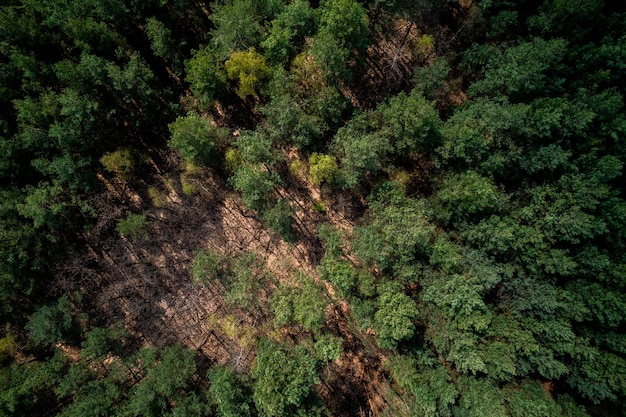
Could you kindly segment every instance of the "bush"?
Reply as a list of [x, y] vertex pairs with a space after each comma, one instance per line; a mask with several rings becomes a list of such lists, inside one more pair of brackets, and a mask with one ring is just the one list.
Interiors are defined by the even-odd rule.
[[120, 234], [125, 236], [133, 240], [141, 240], [143, 241], [147, 240], [149, 236], [147, 228], [148, 228], [148, 222], [145, 215], [137, 214], [130, 214], [124, 219], [119, 220], [116, 229]]
[[309, 171], [313, 184], [320, 186], [324, 182], [330, 183], [333, 181], [338, 169], [337, 163], [334, 157], [328, 155], [313, 153], [309, 159], [309, 164], [310, 166]]

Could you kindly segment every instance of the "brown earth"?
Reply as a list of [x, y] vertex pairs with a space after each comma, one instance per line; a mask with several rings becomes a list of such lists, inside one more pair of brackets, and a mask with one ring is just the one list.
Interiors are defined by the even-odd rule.
[[[60, 292], [80, 290], [89, 304], [90, 321], [96, 325], [122, 325], [128, 333], [131, 343], [161, 347], [176, 343], [199, 352], [211, 362], [223, 364], [229, 363], [242, 372], [250, 371], [255, 355], [255, 344], [261, 334], [277, 337], [267, 315], [253, 315], [226, 302], [221, 285], [217, 282], [204, 285], [194, 283], [189, 269], [197, 251], [202, 248], [228, 256], [252, 252], [256, 254], [279, 281], [290, 281], [297, 271], [318, 278], [316, 266], [324, 253], [317, 235], [317, 226], [326, 221], [346, 231], [352, 230], [354, 217], [363, 209], [352, 204], [349, 196], [322, 196], [318, 188], [295, 176], [288, 179], [290, 197], [295, 196], [298, 241], [288, 244], [261, 223], [252, 212], [244, 208], [237, 194], [228, 192], [224, 181], [207, 169], [191, 178], [199, 191], [197, 195], [187, 196], [182, 191], [180, 161], [171, 153], [162, 155], [163, 167], [151, 162], [154, 184], [150, 186], [137, 178], [129, 180], [132, 185], [121, 180], [100, 177], [106, 190], [91, 202], [98, 212], [98, 223], [86, 235], [87, 251], [57, 269], [57, 287]], [[374, 343], [351, 324], [347, 305], [336, 299], [328, 309], [326, 329], [344, 340], [344, 353], [340, 359], [326, 366], [318, 391], [334, 415], [378, 415], [385, 400], [372, 398], [380, 373], [380, 360]], [[118, 234], [115, 229], [117, 221], [129, 212], [145, 214], [150, 222], [149, 238], [132, 240]], [[313, 200], [324, 201], [327, 210], [323, 212], [313, 210]], [[149, 189], [159, 189], [160, 196], [149, 195]], [[330, 298], [333, 291], [326, 282]]]

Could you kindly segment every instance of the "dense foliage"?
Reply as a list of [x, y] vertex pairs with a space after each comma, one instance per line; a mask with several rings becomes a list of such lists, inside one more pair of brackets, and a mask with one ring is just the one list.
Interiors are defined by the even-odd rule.
[[[290, 0], [146, 1], [118, 0], [28, 1], [10, 0], [0, 6], [0, 314], [0, 415], [118, 416], [293, 416], [348, 415], [322, 394], [333, 386], [333, 372], [364, 354], [348, 353], [358, 342], [344, 342], [330, 324], [329, 312], [346, 311], [345, 326], [379, 364], [379, 378], [391, 381], [382, 415], [429, 416], [562, 416], [621, 415], [626, 396], [626, 207], [623, 166], [626, 161], [626, 11], [622, 3], [599, 0], [479, 1]], [[247, 340], [257, 356], [248, 369], [209, 358], [177, 345], [161, 348], [137, 345], [120, 326], [103, 327], [89, 315], [89, 293], [55, 292], [58, 266], [86, 251], [85, 237], [103, 214], [95, 200], [115, 191], [119, 196], [151, 175], [156, 155], [174, 149], [186, 165], [180, 178], [184, 195], [199, 194], [197, 173], [207, 168], [240, 197], [245, 210], [290, 244], [321, 245], [316, 268], [279, 280], [254, 253], [225, 254], [199, 247], [189, 267], [196, 285], [219, 289], [229, 314], [246, 314], [257, 328]], [[151, 240], [152, 217], [135, 209], [118, 214], [111, 233], [129, 244]], [[306, 209], [321, 215], [347, 197], [354, 203], [353, 228], [304, 221]], [[154, 207], [166, 199], [151, 188]], [[370, 406], [352, 403], [353, 416]]]

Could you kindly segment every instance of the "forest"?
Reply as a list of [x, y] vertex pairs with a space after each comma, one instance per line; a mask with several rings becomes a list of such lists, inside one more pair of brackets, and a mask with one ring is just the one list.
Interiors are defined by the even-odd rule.
[[0, 416], [415, 417], [626, 417], [626, 177], [626, 2], [603, 0], [1, 0], [0, 9]]

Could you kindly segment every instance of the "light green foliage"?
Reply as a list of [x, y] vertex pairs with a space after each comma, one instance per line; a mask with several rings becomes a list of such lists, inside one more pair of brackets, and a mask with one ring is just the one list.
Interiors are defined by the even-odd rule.
[[212, 280], [220, 278], [224, 272], [222, 263], [223, 263], [222, 257], [217, 252], [201, 249], [196, 254], [191, 267], [191, 274], [195, 283], [206, 284]]
[[443, 366], [439, 366], [435, 358], [429, 356], [421, 351], [419, 360], [407, 356], [393, 355], [384, 366], [389, 369], [394, 380], [402, 390], [402, 397], [411, 407], [413, 416], [425, 416], [430, 417], [451, 416], [451, 408], [456, 403], [458, 394], [450, 376]]
[[412, 49], [413, 53], [417, 56], [420, 61], [426, 61], [429, 57], [433, 55], [435, 51], [435, 40], [433, 36], [429, 34], [424, 34], [415, 39], [412, 43]]
[[331, 255], [326, 255], [321, 261], [318, 269], [322, 278], [331, 282], [338, 291], [339, 295], [345, 298], [350, 296], [356, 287], [356, 272], [352, 266], [346, 261], [341, 260]]
[[555, 417], [562, 416], [562, 409], [554, 400], [548, 392], [536, 381], [525, 380], [519, 385], [510, 385], [504, 388], [503, 393], [506, 399], [508, 412], [511, 417]]
[[396, 347], [398, 342], [411, 338], [413, 335], [415, 328], [413, 321], [417, 318], [418, 314], [416, 303], [409, 297], [401, 292], [401, 288], [395, 285], [386, 284], [379, 290], [380, 294], [377, 301], [378, 307], [374, 317], [374, 327], [376, 331], [378, 342], [381, 347], [387, 349], [391, 349]]
[[279, 158], [273, 146], [271, 138], [267, 135], [259, 131], [244, 131], [237, 139], [236, 146], [242, 162], [253, 164], [264, 164], [273, 165]]
[[179, 151], [185, 160], [198, 165], [207, 165], [213, 160], [214, 156], [213, 151], [215, 144], [228, 135], [227, 130], [221, 128], [215, 127], [209, 118], [194, 113], [190, 113], [185, 116], [179, 117], [172, 123], [169, 126], [171, 137], [169, 145]]
[[261, 44], [269, 59], [276, 62], [284, 62], [293, 54], [294, 46], [303, 41], [305, 37], [310, 35], [313, 29], [313, 10], [307, 1], [303, 0], [295, 0], [288, 3], [282, 12], [276, 16], [268, 30], [268, 36]]
[[369, 265], [375, 264], [378, 268], [387, 271], [400, 270], [418, 258], [428, 253], [430, 244], [433, 238], [434, 227], [429, 220], [429, 212], [422, 201], [404, 196], [399, 187], [393, 183], [385, 183], [375, 192], [370, 197], [371, 220], [369, 224], [355, 229], [355, 238], [352, 243], [354, 252], [362, 261]]
[[238, 149], [233, 148], [229, 148], [225, 153], [224, 162], [225, 167], [229, 174], [235, 173], [242, 164], [242, 159]]
[[250, 405], [246, 396], [243, 384], [238, 375], [229, 367], [215, 366], [208, 372], [207, 376], [211, 384], [209, 390], [212, 402], [217, 405], [217, 412], [220, 417], [247, 417], [251, 415]]
[[437, 194], [437, 197], [441, 202], [443, 206], [443, 217], [447, 220], [465, 220], [470, 219], [475, 215], [497, 211], [502, 205], [505, 199], [503, 195], [499, 192], [498, 187], [490, 180], [473, 171], [468, 171], [459, 175], [452, 175], [445, 180]]
[[323, 35], [328, 34], [334, 36], [337, 40], [340, 47], [347, 48], [354, 48], [358, 51], [363, 51], [367, 48], [369, 41], [369, 34], [367, 29], [368, 23], [367, 12], [364, 7], [355, 0], [323, 0], [320, 4], [320, 27], [319, 32]]
[[132, 176], [135, 166], [135, 158], [132, 152], [129, 148], [121, 148], [113, 152], [105, 153], [100, 159], [100, 161], [107, 171], [125, 180], [129, 180]]
[[270, 206], [275, 186], [281, 183], [280, 177], [275, 173], [268, 171], [263, 165], [253, 165], [243, 163], [229, 180], [235, 190], [241, 192], [243, 202], [249, 209], [264, 210]]
[[380, 134], [386, 136], [393, 147], [393, 153], [401, 157], [412, 156], [417, 153], [429, 151], [435, 147], [439, 140], [439, 132], [441, 128], [441, 121], [437, 112], [432, 103], [428, 102], [418, 90], [414, 89], [409, 95], [401, 93], [391, 98], [388, 102], [377, 107], [374, 117], [379, 124]]
[[166, 192], [162, 190], [155, 186], [150, 186], [152, 187], [148, 187], [148, 196], [149, 196], [153, 206], [157, 208], [161, 208], [167, 206], [168, 202], [167, 198], [168, 198]]
[[117, 224], [116, 229], [120, 234], [132, 240], [146, 241], [149, 237], [149, 230], [148, 232], [149, 223], [145, 215], [141, 214], [128, 214], [125, 219], [120, 219]]
[[261, 86], [263, 81], [269, 78], [271, 71], [264, 57], [255, 51], [253, 47], [245, 51], [238, 51], [231, 53], [229, 58], [224, 65], [229, 79], [238, 81], [237, 95], [244, 100], [248, 95], [258, 99], [258, 91]]
[[468, 417], [507, 417], [508, 415], [504, 400], [497, 386], [488, 379], [469, 377], [460, 377], [458, 381], [458, 388], [461, 395], [458, 406], [454, 409], [454, 415]]
[[16, 336], [13, 332], [7, 331], [5, 335], [0, 339], [0, 366], [6, 366], [12, 360], [14, 356], [18, 351], [18, 346]]
[[271, 303], [275, 318], [275, 323], [279, 326], [289, 325], [295, 322], [305, 329], [318, 333], [321, 329], [324, 323], [324, 310], [327, 303], [323, 295], [321, 287], [313, 281], [313, 279], [307, 276], [300, 276], [297, 280], [298, 287], [294, 287], [282, 285], [272, 296]]
[[174, 47], [171, 36], [172, 36], [171, 31], [166, 27], [164, 23], [153, 17], [146, 19], [145, 30], [151, 42], [151, 48], [154, 54], [159, 57], [167, 58], [169, 53], [173, 55], [174, 51]]
[[309, 172], [312, 183], [319, 186], [324, 182], [328, 183], [332, 183], [338, 169], [337, 162], [333, 156], [315, 153], [313, 153], [309, 159]]
[[326, 334], [319, 337], [315, 342], [314, 346], [315, 354], [316, 358], [322, 362], [329, 362], [336, 361], [341, 355], [343, 351], [342, 346], [343, 339], [335, 337], [331, 335]]
[[[251, 374], [254, 379], [253, 396], [256, 407], [261, 416], [272, 417], [286, 417], [300, 415], [306, 410], [314, 394], [312, 386], [318, 382], [318, 362], [307, 353], [305, 347], [297, 346], [290, 350], [263, 338], [259, 343], [259, 350]], [[319, 415], [311, 409], [307, 415]]]

